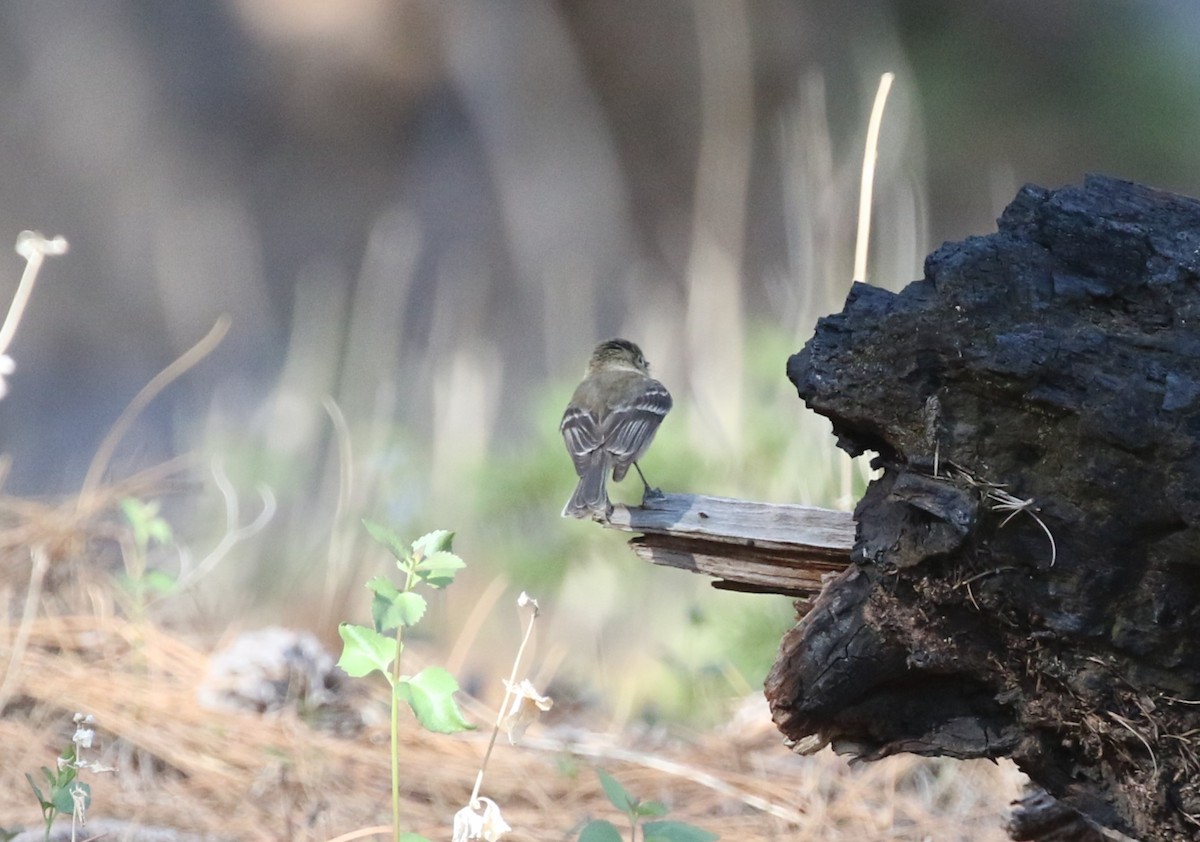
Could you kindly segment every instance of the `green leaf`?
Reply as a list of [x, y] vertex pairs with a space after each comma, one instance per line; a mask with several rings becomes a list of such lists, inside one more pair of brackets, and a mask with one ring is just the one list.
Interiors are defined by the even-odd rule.
[[425, 557], [414, 566], [414, 573], [431, 586], [437, 588], [445, 587], [453, 581], [456, 571], [462, 569], [466, 566], [462, 559], [453, 553], [446, 551], [437, 551]]
[[40, 804], [43, 808], [49, 805], [42, 791], [35, 782], [33, 776], [29, 773], [24, 773]]
[[154, 518], [147, 526], [148, 535], [158, 543], [162, 545], [167, 545], [172, 541], [173, 535], [170, 525], [167, 521], [161, 518]]
[[430, 842], [432, 841], [423, 836], [415, 833], [406, 832], [401, 834], [399, 838], [400, 842]]
[[400, 592], [393, 582], [385, 577], [379, 576], [371, 579], [366, 583], [366, 587], [378, 596], [382, 597], [391, 602]]
[[454, 532], [446, 530], [436, 530], [417, 539], [412, 545], [413, 556], [427, 557], [439, 552], [449, 552], [452, 548]]
[[669, 821], [647, 822], [643, 827], [643, 842], [714, 842], [720, 838], [717, 834], [683, 822]]
[[409, 704], [421, 725], [428, 730], [437, 733], [453, 733], [465, 730], [472, 730], [476, 727], [467, 722], [452, 696], [459, 688], [457, 682], [451, 673], [441, 667], [427, 667], [415, 675], [401, 680], [396, 686], [396, 693]]
[[122, 511], [132, 528], [136, 545], [144, 551], [152, 540], [161, 545], [167, 545], [172, 539], [172, 532], [169, 523], [158, 516], [160, 505], [157, 501], [147, 503], [135, 498], [123, 498], [121, 502]]
[[666, 815], [667, 807], [660, 802], [653, 801], [647, 802], [640, 802], [636, 805], [635, 812], [636, 816], [641, 817], [654, 817]]
[[[383, 576], [376, 576], [366, 586], [375, 592], [371, 600], [371, 619], [377, 632], [390, 631], [412, 623], [404, 623], [404, 619], [416, 606], [406, 605], [397, 610], [396, 603], [405, 601], [401, 598], [408, 596]], [[419, 614], [414, 623], [425, 614], [425, 601], [413, 594], [421, 602]]]
[[382, 598], [377, 596], [372, 607], [372, 614], [376, 615], [376, 604], [380, 604], [382, 609], [381, 613], [377, 622], [377, 628], [383, 631], [393, 630], [400, 627], [412, 626], [419, 622], [425, 613], [427, 605], [426, 600], [418, 594], [410, 592], [397, 594], [394, 600], [390, 603], [386, 603]]
[[584, 827], [577, 842], [623, 842], [621, 835], [615, 825], [605, 820], [594, 820]]
[[177, 588], [178, 583], [175, 577], [164, 571], [156, 570], [152, 570], [145, 573], [142, 577], [141, 581], [143, 589], [155, 592], [159, 594], [169, 594]]
[[618, 781], [602, 769], [597, 769], [596, 771], [605, 793], [613, 806], [624, 813], [632, 815], [638, 803]]
[[73, 790], [80, 789], [83, 793], [83, 802], [85, 810], [91, 805], [91, 792], [89, 783], [74, 782], [68, 785], [56, 788], [53, 794], [53, 806], [62, 814], [69, 815], [74, 813], [74, 805]]
[[362, 677], [377, 669], [386, 674], [397, 653], [397, 643], [395, 639], [383, 635], [373, 629], [343, 622], [339, 627], [339, 633], [344, 643], [343, 652], [337, 664], [351, 677]]
[[373, 539], [389, 550], [398, 562], [404, 561], [408, 556], [408, 550], [404, 543], [394, 531], [389, 528], [375, 522], [364, 519], [362, 522]]

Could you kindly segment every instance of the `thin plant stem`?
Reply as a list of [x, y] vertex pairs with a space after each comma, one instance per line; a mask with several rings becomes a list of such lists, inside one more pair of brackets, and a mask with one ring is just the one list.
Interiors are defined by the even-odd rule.
[[399, 750], [398, 745], [399, 715], [399, 704], [397, 686], [400, 680], [400, 668], [402, 647], [402, 625], [396, 628], [396, 656], [393, 661], [393, 669], [390, 683], [391, 695], [391, 738], [390, 742], [392, 789], [393, 834], [394, 842], [400, 842]]
[[22, 232], [17, 239], [16, 251], [26, 259], [26, 265], [9, 309], [0, 330], [0, 356], [6, 352], [14, 336], [26, 305], [30, 297], [44, 259], [48, 255], [60, 255], [66, 253], [68, 246], [67, 241], [60, 236], [48, 240], [35, 232]]
[[472, 807], [477, 803], [485, 771], [496, 742], [504, 716], [507, 710], [516, 685], [516, 678], [523, 655], [531, 636], [539, 611], [536, 601], [531, 600], [532, 612], [521, 644], [515, 657], [503, 700], [497, 715], [485, 754], [478, 772], [469, 802]]
[[[397, 687], [401, 679], [401, 657], [403, 650], [403, 624], [396, 627], [396, 651], [389, 683], [391, 692], [391, 719], [390, 724], [391, 738], [390, 742], [392, 790], [393, 832], [394, 842], [400, 842], [401, 831], [400, 826], [399, 757], [399, 703]], [[404, 592], [412, 592], [416, 583], [415, 564], [415, 557], [407, 567]]]

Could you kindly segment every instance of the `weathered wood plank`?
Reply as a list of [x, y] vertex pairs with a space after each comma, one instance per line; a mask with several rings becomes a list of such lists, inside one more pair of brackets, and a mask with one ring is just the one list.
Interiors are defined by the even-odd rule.
[[670, 494], [646, 499], [641, 506], [615, 505], [607, 526], [641, 534], [630, 541], [633, 551], [650, 562], [713, 576], [723, 588], [803, 596], [818, 594], [826, 576], [844, 569], [849, 563], [849, 554], [856, 532], [850, 513], [793, 504], [775, 504], [688, 494]]

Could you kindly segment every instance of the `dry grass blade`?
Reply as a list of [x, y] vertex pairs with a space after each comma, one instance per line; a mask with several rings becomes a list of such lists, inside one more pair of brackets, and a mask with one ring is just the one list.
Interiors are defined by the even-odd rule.
[[1153, 778], [1156, 782], [1158, 778], [1158, 765], [1154, 751], [1149, 740], [1136, 730], [1127, 719], [1111, 711], [1106, 711], [1108, 716], [1131, 733], [1140, 741], [1147, 750], [1151, 757]]
[[161, 391], [209, 355], [222, 341], [230, 326], [231, 318], [222, 314], [203, 338], [155, 376], [137, 394], [115, 422], [101, 443], [89, 466], [78, 499], [79, 505], [84, 507], [99, 483], [118, 445], [136, 418]]
[[1057, 548], [1054, 536], [1037, 512], [1034, 498], [1021, 499], [1005, 490], [1006, 486], [979, 478], [966, 469], [953, 463], [949, 463], [952, 478], [963, 481], [973, 488], [980, 489], [984, 500], [993, 511], [1010, 513], [1000, 524], [1001, 529], [1019, 513], [1024, 512], [1034, 519], [1047, 536], [1051, 546], [1051, 555], [1050, 566], [1054, 566], [1057, 558]]
[[1038, 515], [1034, 507], [1034, 498], [1021, 500], [997, 487], [988, 490], [986, 498], [994, 502], [993, 511], [1011, 512], [1000, 524], [1001, 528], [1020, 512], [1024, 512], [1034, 519], [1047, 536], [1050, 542], [1052, 554], [1051, 555], [1050, 566], [1054, 566], [1057, 556], [1057, 549], [1055, 540], [1053, 535], [1045, 523]]

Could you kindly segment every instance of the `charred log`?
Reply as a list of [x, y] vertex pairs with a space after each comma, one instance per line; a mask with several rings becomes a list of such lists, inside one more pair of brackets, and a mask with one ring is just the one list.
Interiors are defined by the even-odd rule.
[[856, 509], [854, 565], [829, 585], [786, 639], [766, 687], [777, 725], [801, 749], [828, 743], [868, 760], [903, 751], [967, 758], [1009, 756], [1055, 799], [1101, 826], [1142, 839], [1191, 840], [1200, 835], [1200, 295], [1200, 202], [1102, 177], [1089, 177], [1083, 187], [1022, 190], [1000, 219], [997, 233], [943, 246], [926, 260], [925, 277], [897, 294], [856, 284], [842, 313], [822, 319], [812, 340], [788, 362], [788, 375], [809, 407], [831, 419], [840, 446], [855, 456], [873, 450], [883, 473]]

